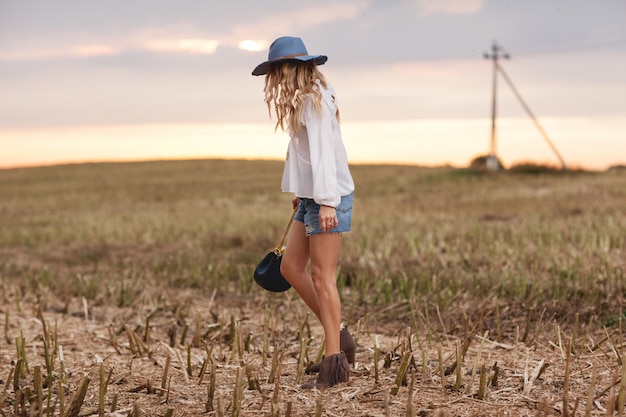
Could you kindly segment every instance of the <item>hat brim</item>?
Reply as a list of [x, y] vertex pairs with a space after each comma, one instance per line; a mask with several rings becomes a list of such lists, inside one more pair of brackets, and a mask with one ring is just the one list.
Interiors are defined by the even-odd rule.
[[280, 58], [273, 60], [264, 62], [260, 64], [253, 70], [252, 75], [258, 76], [268, 74], [272, 64], [279, 62], [291, 60], [308, 61], [314, 60], [317, 65], [322, 65], [328, 60], [327, 56], [323, 55], [305, 55], [303, 56], [298, 56], [286, 58]]

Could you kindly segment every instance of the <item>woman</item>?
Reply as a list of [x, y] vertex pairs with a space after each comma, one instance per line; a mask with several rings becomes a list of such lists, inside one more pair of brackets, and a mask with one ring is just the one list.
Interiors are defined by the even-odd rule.
[[[291, 136], [282, 181], [282, 191], [296, 194], [291, 204], [297, 210], [281, 265], [281, 273], [321, 322], [325, 337], [325, 354], [321, 363], [312, 365], [308, 370], [320, 373], [314, 384], [303, 384], [302, 388], [325, 388], [349, 380], [349, 364], [354, 362], [355, 344], [347, 329], [341, 329], [341, 304], [336, 282], [336, 272], [343, 232], [350, 232], [353, 200], [354, 183], [349, 170], [346, 152], [342, 140], [334, 91], [317, 67], [326, 62], [327, 57], [322, 55], [309, 55], [302, 40], [296, 37], [280, 37], [270, 45], [268, 60], [254, 68], [253, 75], [265, 75], [265, 100], [271, 117], [273, 107], [277, 120], [275, 129], [280, 128]], [[310, 260], [310, 275], [305, 269]]]

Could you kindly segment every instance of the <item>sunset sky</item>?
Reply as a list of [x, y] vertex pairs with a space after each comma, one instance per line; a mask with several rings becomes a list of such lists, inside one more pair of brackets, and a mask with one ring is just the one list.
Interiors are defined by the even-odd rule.
[[[263, 78], [250, 76], [253, 68], [267, 58], [267, 47], [277, 36], [302, 36], [310, 53], [328, 55], [328, 62], [321, 68], [338, 92], [344, 138], [351, 162], [466, 165], [472, 158], [488, 151], [490, 129], [492, 65], [485, 57], [495, 40], [512, 57], [501, 64], [569, 166], [601, 169], [626, 161], [626, 0], [400, 0], [290, 1], [126, 0], [88, 1], [0, 0], [0, 167], [69, 162], [210, 157], [283, 159], [288, 142], [285, 133], [274, 133], [263, 99]], [[558, 165], [557, 159], [502, 77], [498, 79], [498, 154], [505, 165], [528, 160]]]

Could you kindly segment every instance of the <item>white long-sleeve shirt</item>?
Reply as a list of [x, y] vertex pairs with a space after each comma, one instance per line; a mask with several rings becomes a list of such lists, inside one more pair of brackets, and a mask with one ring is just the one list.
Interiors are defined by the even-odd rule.
[[315, 107], [314, 98], [311, 94], [303, 96], [302, 128], [297, 132], [291, 132], [287, 155], [282, 180], [282, 191], [294, 193], [297, 197], [314, 199], [317, 204], [338, 207], [342, 196], [348, 195], [354, 191], [354, 183], [349, 169], [346, 150], [342, 140], [340, 127], [336, 117], [337, 109], [335, 101], [335, 91], [330, 85], [325, 90], [318, 81], [317, 85], [322, 96], [320, 111]]

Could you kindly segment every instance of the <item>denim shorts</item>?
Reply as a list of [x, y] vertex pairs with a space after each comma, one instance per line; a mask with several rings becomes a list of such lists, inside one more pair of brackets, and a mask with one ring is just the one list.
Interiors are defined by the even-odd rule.
[[[320, 205], [316, 203], [313, 199], [307, 198], [300, 198], [300, 203], [297, 211], [294, 220], [304, 223], [306, 235], [309, 236], [322, 233], [318, 215], [320, 210]], [[341, 197], [341, 201], [336, 210], [338, 221], [338, 225], [329, 231], [329, 233], [339, 233], [350, 232], [351, 228], [352, 213], [354, 197], [353, 193]]]

